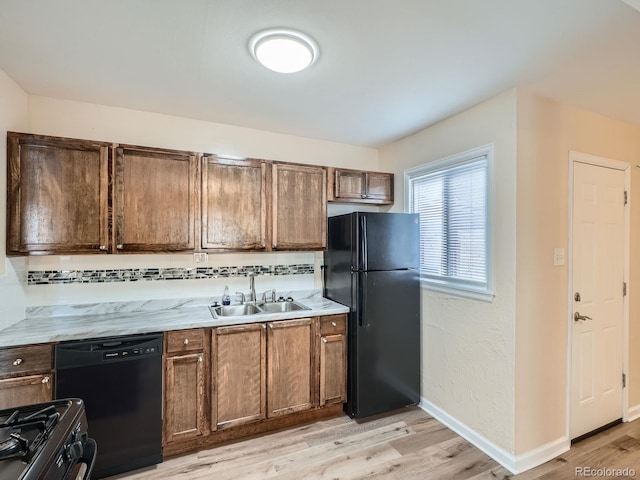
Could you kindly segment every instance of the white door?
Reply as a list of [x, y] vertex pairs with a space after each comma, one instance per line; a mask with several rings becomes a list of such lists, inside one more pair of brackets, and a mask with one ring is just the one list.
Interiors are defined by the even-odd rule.
[[622, 417], [622, 405], [623, 297], [625, 233], [624, 218], [624, 207], [625, 173], [621, 170], [574, 162], [573, 187], [572, 275], [573, 293], [570, 425], [572, 439], [587, 433]]

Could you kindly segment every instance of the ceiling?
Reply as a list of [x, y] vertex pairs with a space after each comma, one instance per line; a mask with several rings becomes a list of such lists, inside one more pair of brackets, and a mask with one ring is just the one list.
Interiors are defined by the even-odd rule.
[[[640, 12], [631, 7], [637, 0], [234, 0], [0, 0], [0, 67], [30, 94], [150, 111], [358, 145], [376, 147], [408, 135], [517, 85], [580, 107], [640, 125]], [[320, 44], [320, 58], [309, 70], [296, 74], [277, 74], [258, 65], [248, 51], [247, 42], [254, 32], [271, 27], [293, 27], [313, 37]]]

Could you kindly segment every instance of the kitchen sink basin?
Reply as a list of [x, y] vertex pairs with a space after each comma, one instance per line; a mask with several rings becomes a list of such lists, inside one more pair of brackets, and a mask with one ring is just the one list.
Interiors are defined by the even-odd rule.
[[273, 313], [288, 312], [302, 310], [309, 310], [311, 309], [298, 303], [294, 301], [285, 301], [281, 302], [270, 302], [261, 304], [260, 307], [264, 313]]
[[269, 302], [256, 304], [248, 303], [239, 305], [215, 306], [209, 306], [209, 310], [214, 318], [239, 317], [261, 314], [280, 313], [290, 312], [304, 310], [310, 310], [310, 308], [294, 301], [279, 301], [277, 302]]
[[262, 312], [261, 308], [255, 305], [251, 304], [244, 304], [240, 305], [235, 305], [221, 306], [209, 307], [214, 317], [223, 317], [244, 316], [257, 314]]

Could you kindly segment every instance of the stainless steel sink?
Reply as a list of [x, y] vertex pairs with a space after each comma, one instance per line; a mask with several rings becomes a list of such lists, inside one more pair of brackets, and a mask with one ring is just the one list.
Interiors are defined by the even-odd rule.
[[244, 304], [240, 305], [218, 306], [212, 307], [210, 306], [209, 308], [214, 317], [227, 317], [242, 316], [253, 315], [257, 314], [262, 313], [262, 309], [257, 306], [252, 304]]
[[310, 308], [294, 301], [280, 301], [278, 302], [269, 302], [256, 304], [250, 303], [238, 305], [220, 306], [209, 306], [209, 310], [214, 318], [234, 317], [241, 317], [259, 314], [280, 313], [304, 310], [310, 310]]
[[282, 302], [269, 302], [260, 304], [260, 308], [262, 309], [264, 313], [275, 313], [288, 312], [302, 310], [310, 310], [310, 308], [300, 304], [294, 301], [284, 301]]

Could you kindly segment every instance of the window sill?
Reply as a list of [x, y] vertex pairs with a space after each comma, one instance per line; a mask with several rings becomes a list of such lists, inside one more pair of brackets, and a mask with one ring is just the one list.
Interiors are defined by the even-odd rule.
[[436, 284], [423, 279], [421, 282], [421, 288], [423, 289], [446, 294], [474, 300], [481, 301], [488, 303], [492, 303], [495, 296], [493, 292], [470, 289], [466, 289], [461, 287], [448, 285]]

